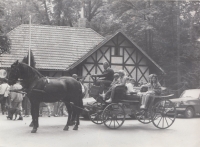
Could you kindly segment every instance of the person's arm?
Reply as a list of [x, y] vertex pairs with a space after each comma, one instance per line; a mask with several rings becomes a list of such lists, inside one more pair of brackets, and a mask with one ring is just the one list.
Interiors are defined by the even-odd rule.
[[154, 88], [154, 92], [157, 94], [161, 94], [161, 87], [160, 83], [157, 83], [156, 87]]
[[109, 73], [108, 71], [105, 72], [101, 74], [97, 74], [91, 76], [95, 77], [106, 77], [110, 74]]
[[117, 86], [125, 86], [127, 79], [127, 77], [123, 77], [123, 80], [122, 78], [121, 83], [117, 84]]
[[10, 86], [8, 84], [4, 94], [4, 97], [8, 97], [10, 91], [8, 90], [10, 90]]

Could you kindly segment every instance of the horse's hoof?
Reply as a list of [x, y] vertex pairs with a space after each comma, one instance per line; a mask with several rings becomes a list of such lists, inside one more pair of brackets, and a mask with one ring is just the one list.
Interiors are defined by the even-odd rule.
[[36, 133], [37, 131], [37, 129], [34, 129], [30, 132], [32, 133]]
[[8, 119], [12, 120], [13, 118], [14, 117], [7, 116], [7, 120]]
[[74, 126], [73, 130], [78, 130], [78, 126]]
[[67, 126], [65, 126], [63, 130], [66, 131], [68, 131], [69, 127]]

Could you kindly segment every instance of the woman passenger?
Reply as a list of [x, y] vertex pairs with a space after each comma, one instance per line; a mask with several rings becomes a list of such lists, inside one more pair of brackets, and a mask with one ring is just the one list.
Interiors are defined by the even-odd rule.
[[161, 86], [159, 82], [158, 81], [157, 75], [156, 74], [153, 74], [149, 75], [149, 83], [148, 83], [144, 85], [143, 84], [141, 88], [143, 87], [147, 87], [148, 89], [148, 91], [144, 93], [142, 93], [141, 97], [142, 99], [140, 109], [146, 109], [146, 106], [149, 99], [149, 97], [154, 97], [152, 96], [159, 95], [161, 92]]
[[112, 86], [111, 96], [110, 99], [109, 99], [105, 102], [110, 103], [111, 103], [113, 99], [116, 87], [123, 86], [125, 86], [126, 85], [127, 77], [124, 70], [119, 70], [118, 74], [119, 72], [119, 76], [118, 83]]

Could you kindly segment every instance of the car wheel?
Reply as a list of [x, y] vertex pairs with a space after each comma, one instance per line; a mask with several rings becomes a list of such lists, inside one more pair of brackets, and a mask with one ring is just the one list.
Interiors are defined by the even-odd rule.
[[185, 116], [187, 118], [192, 118], [194, 115], [194, 109], [192, 107], [188, 107], [185, 111], [184, 117]]

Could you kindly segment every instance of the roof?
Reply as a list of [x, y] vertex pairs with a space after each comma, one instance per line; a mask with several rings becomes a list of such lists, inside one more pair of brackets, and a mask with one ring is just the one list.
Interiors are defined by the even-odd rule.
[[[33, 53], [36, 64], [36, 68], [40, 69], [57, 70], [67, 70], [70, 66], [78, 61], [86, 54], [90, 51], [101, 42], [105, 39], [105, 38], [93, 30], [89, 28], [72, 27], [60, 26], [38, 25], [31, 25], [31, 49]], [[24, 24], [15, 28], [15, 29], [8, 33], [8, 35], [12, 42], [10, 54], [3, 54], [0, 58], [1, 63], [1, 67], [6, 68], [10, 67], [13, 62], [17, 60], [21, 61], [27, 55], [29, 46], [29, 36], [30, 28], [28, 24]]]
[[91, 50], [80, 59], [76, 62], [70, 66], [69, 65], [68, 69], [72, 69], [85, 60], [95, 52], [108, 42], [117, 35], [120, 34], [122, 35], [130, 41], [144, 56], [154, 65], [163, 73], [165, 74], [164, 70], [149, 56], [146, 52], [133, 41], [126, 35], [123, 32], [119, 31], [120, 32], [116, 32], [114, 35], [110, 36], [109, 36], [106, 38], [100, 43], [92, 50]]

